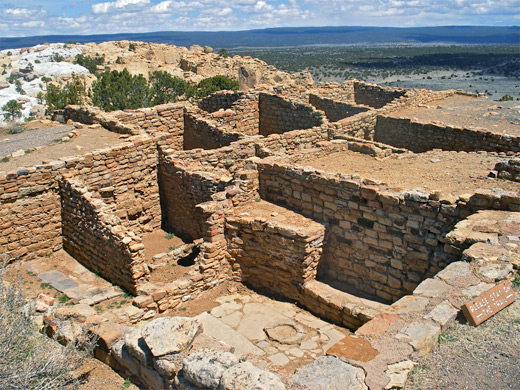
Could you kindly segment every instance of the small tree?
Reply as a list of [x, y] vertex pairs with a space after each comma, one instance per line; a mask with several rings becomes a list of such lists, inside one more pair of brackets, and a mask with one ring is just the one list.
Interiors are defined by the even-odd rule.
[[132, 76], [125, 67], [121, 72], [115, 70], [111, 71], [106, 71], [98, 75], [98, 80], [93, 83], [91, 89], [92, 99], [92, 103], [106, 111], [133, 109], [150, 106], [151, 95], [147, 80], [142, 75]]
[[217, 75], [203, 80], [198, 83], [196, 89], [197, 89], [196, 96], [200, 98], [221, 90], [236, 90], [240, 87], [238, 81], [233, 80], [226, 76], [221, 75]]
[[229, 53], [227, 49], [223, 48], [221, 48], [218, 53], [218, 55], [224, 58], [225, 58], [229, 57]]
[[81, 79], [73, 73], [72, 80], [69, 81], [62, 87], [52, 84], [48, 84], [45, 98], [47, 107], [45, 113], [49, 114], [57, 110], [65, 108], [67, 105], [76, 104], [82, 104], [86, 95], [85, 87]]
[[2, 105], [2, 109], [4, 112], [4, 119], [13, 121], [17, 118], [20, 118], [22, 115], [22, 104], [18, 103], [15, 99], [10, 99], [3, 107]]
[[150, 90], [151, 96], [151, 101], [152, 105], [157, 105], [176, 101], [187, 92], [188, 85], [184, 79], [172, 76], [172, 75], [165, 71], [155, 71], [149, 75]]

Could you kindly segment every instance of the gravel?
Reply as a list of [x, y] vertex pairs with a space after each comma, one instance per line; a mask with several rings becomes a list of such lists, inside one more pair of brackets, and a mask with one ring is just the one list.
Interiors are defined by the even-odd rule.
[[50, 144], [68, 134], [73, 128], [73, 126], [67, 125], [59, 126], [45, 128], [34, 130], [27, 130], [18, 134], [0, 134], [0, 158], [8, 156], [14, 152], [21, 149], [25, 150]]

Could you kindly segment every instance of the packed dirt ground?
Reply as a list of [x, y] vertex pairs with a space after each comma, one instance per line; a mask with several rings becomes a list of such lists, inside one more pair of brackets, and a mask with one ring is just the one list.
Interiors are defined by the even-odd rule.
[[[482, 389], [517, 389], [520, 382], [520, 336], [520, 302], [516, 301], [508, 307], [477, 327], [470, 326], [462, 317], [457, 321], [446, 331], [442, 333], [432, 353], [418, 361], [407, 382], [406, 390], [415, 390], [428, 389], [432, 390], [455, 389], [477, 390]], [[520, 280], [517, 276], [514, 288], [518, 294], [520, 290]]]
[[[39, 149], [28, 152], [26, 151], [24, 155], [17, 157], [12, 157], [0, 159], [0, 174], [18, 170], [23, 167], [31, 167], [38, 164], [42, 164], [42, 161], [54, 161], [64, 157], [83, 155], [84, 154], [99, 149], [110, 147], [123, 142], [127, 136], [111, 132], [98, 125], [82, 125], [76, 128], [77, 135], [69, 139], [64, 140], [60, 137], [49, 137], [46, 145]], [[0, 138], [0, 156], [6, 156], [2, 153], [2, 141], [11, 138], [15, 136], [8, 134], [3, 134]], [[27, 130], [27, 134], [36, 139], [39, 137], [39, 129]], [[55, 129], [59, 130], [60, 126], [56, 126]]]
[[437, 101], [429, 105], [423, 105], [419, 107], [406, 108], [393, 112], [390, 116], [397, 117], [406, 117], [424, 123], [433, 121], [460, 127], [470, 127], [483, 128], [492, 132], [513, 135], [520, 135], [520, 102], [508, 101], [510, 102], [498, 102], [489, 100], [486, 98], [479, 98], [460, 95], [456, 95], [440, 101]]
[[503, 191], [520, 191], [520, 183], [499, 179], [492, 179], [487, 177], [497, 162], [504, 158], [486, 153], [472, 153], [449, 151], [432, 151], [416, 154], [412, 153], [396, 154], [383, 158], [374, 157], [349, 150], [339, 150], [336, 146], [322, 150], [317, 156], [313, 153], [309, 153], [309, 156], [299, 155], [289, 161], [302, 166], [311, 166], [317, 169], [333, 173], [356, 174], [361, 177], [386, 183], [389, 187], [401, 190], [420, 188], [429, 191], [438, 191], [444, 195], [450, 194], [459, 195], [473, 192], [479, 188]]

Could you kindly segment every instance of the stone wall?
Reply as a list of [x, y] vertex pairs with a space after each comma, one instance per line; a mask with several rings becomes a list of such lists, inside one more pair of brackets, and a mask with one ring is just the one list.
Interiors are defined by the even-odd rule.
[[265, 218], [248, 215], [243, 215], [240, 209], [234, 209], [232, 215], [226, 217], [225, 232], [228, 251], [232, 265], [236, 264], [235, 270], [239, 268], [240, 280], [250, 285], [257, 290], [294, 300], [299, 300], [305, 282], [315, 279], [318, 262], [321, 256], [325, 227], [296, 214], [292, 218], [294, 223], [272, 221]]
[[[72, 157], [29, 168], [22, 168], [16, 173], [10, 173], [4, 177], [0, 177], [0, 215], [2, 220], [0, 234], [0, 249], [13, 260], [31, 255], [41, 256], [62, 248], [61, 229], [61, 211], [59, 186], [63, 176], [68, 175], [81, 182], [91, 190], [99, 193], [118, 215], [125, 226], [147, 231], [160, 226], [161, 213], [158, 200], [158, 188], [156, 178], [157, 152], [156, 143], [159, 139], [148, 137], [137, 137], [112, 148], [100, 150], [77, 157]], [[159, 141], [168, 146], [172, 145], [173, 138], [166, 137]], [[121, 209], [116, 211], [118, 205], [122, 207], [132, 206], [129, 210]]]
[[144, 246], [140, 237], [123, 227], [119, 219], [113, 214], [111, 209], [102, 200], [98, 199], [77, 181], [65, 180], [61, 187], [61, 204], [63, 244], [64, 249], [77, 260], [88, 268], [100, 274], [105, 278], [135, 294], [139, 278], [146, 274], [143, 267], [144, 259]]
[[159, 157], [159, 182], [161, 194], [161, 207], [163, 211], [163, 225], [173, 231], [190, 239], [202, 238], [203, 232], [203, 223], [204, 219], [196, 208], [199, 204], [212, 201], [214, 195], [223, 191], [226, 187], [234, 185], [240, 181], [240, 172], [246, 168], [246, 160], [255, 156], [255, 148], [251, 139], [245, 139], [225, 147], [209, 151], [194, 150], [177, 152], [173, 150], [161, 149]]
[[396, 118], [384, 116], [378, 116], [374, 134], [374, 140], [380, 142], [386, 143], [396, 147], [405, 148], [418, 153], [437, 148], [445, 150], [467, 151], [467, 152], [483, 150], [490, 152], [520, 152], [520, 137], [517, 137], [495, 133], [480, 129], [464, 128], [458, 128], [436, 123], [419, 123], [406, 118]]
[[215, 93], [204, 98], [197, 102], [198, 107], [207, 112], [212, 113], [219, 110], [225, 110], [231, 108], [234, 103], [245, 96], [245, 92], [235, 91], [220, 91]]
[[55, 180], [59, 170], [59, 166], [48, 164], [38, 169], [21, 170], [16, 174], [11, 174], [0, 179], [0, 252], [8, 256], [9, 262], [31, 255], [43, 256], [59, 249], [62, 247], [60, 201], [57, 191], [58, 184]]
[[285, 99], [278, 96], [260, 92], [259, 101], [260, 116], [259, 121], [259, 134], [265, 136], [287, 132], [293, 130], [310, 128], [321, 125], [327, 121], [324, 114], [316, 110], [311, 106], [294, 99]]
[[422, 280], [435, 274], [457, 258], [460, 252], [445, 244], [445, 236], [457, 222], [479, 209], [492, 208], [515, 210], [520, 209], [520, 198], [514, 194], [499, 195], [483, 191], [473, 195], [470, 199], [458, 199], [454, 204], [430, 194], [414, 191], [395, 192], [381, 185], [367, 185], [361, 180], [342, 175], [331, 175], [312, 169], [292, 167], [272, 159], [266, 159], [259, 162], [260, 193], [263, 199], [289, 208], [328, 226], [324, 252], [318, 271], [320, 276], [337, 281], [347, 287], [356, 289], [388, 302], [394, 301], [411, 292]]
[[86, 124], [100, 124], [108, 130], [120, 133], [137, 135], [145, 133], [150, 134], [168, 132], [173, 136], [177, 136], [181, 137], [184, 129], [183, 124], [183, 118], [184, 108], [191, 105], [183, 101], [182, 103], [170, 103], [153, 107], [134, 110], [122, 111], [115, 111], [107, 113], [95, 107], [85, 106], [67, 106], [64, 110], [64, 118]]
[[202, 117], [195, 111], [186, 111], [184, 115], [184, 142], [183, 146], [184, 150], [188, 150], [200, 148], [205, 149], [216, 149], [230, 144], [241, 138], [242, 134], [235, 132], [228, 132], [223, 130], [216, 121]]
[[516, 158], [515, 159], [511, 159], [498, 162], [494, 167], [495, 175], [500, 178], [513, 181], [520, 182], [520, 159]]
[[369, 107], [361, 105], [355, 105], [322, 97], [311, 93], [309, 96], [309, 103], [317, 109], [323, 111], [330, 122], [335, 122], [340, 120], [357, 114], [363, 112], [369, 111], [371, 109]]
[[330, 99], [339, 102], [354, 104], [354, 80], [345, 80], [342, 84], [331, 82], [324, 82], [319, 84], [312, 92], [320, 97]]
[[374, 84], [369, 84], [362, 82], [354, 81], [354, 95], [355, 103], [364, 105], [376, 108], [380, 108], [396, 99], [405, 95], [406, 91], [396, 88], [384, 87]]

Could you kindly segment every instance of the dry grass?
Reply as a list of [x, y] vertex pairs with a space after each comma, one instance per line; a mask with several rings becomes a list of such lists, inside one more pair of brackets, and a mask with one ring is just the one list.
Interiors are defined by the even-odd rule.
[[[63, 346], [41, 334], [34, 320], [31, 316], [31, 309], [22, 293], [22, 286], [20, 277], [13, 283], [9, 284], [4, 281], [5, 262], [0, 271], [0, 334], [0, 389], [11, 390], [40, 389], [44, 390], [73, 388], [79, 380], [71, 377], [70, 373], [82, 363], [88, 354], [84, 351], [80, 351], [77, 344], [73, 343]], [[87, 350], [92, 347], [92, 343], [87, 339], [81, 346]]]
[[[488, 389], [520, 389], [520, 301], [518, 300], [477, 327], [472, 327], [463, 319], [456, 321], [454, 325], [439, 337], [439, 342], [434, 348], [433, 352], [419, 361], [409, 378], [406, 389], [469, 389], [473, 390]], [[514, 288], [518, 296], [520, 288], [518, 276]]]

